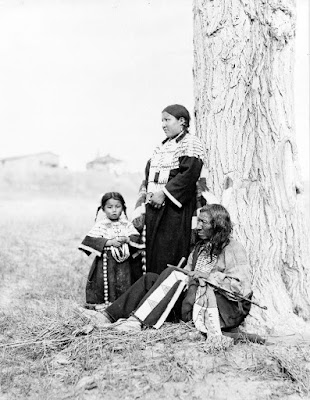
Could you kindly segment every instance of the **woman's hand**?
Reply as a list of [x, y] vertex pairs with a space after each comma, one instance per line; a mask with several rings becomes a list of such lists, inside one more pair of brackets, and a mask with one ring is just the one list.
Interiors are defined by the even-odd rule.
[[147, 192], [145, 204], [151, 203], [151, 199], [153, 195], [152, 191], [151, 193], [150, 191], [148, 194]]
[[161, 208], [165, 200], [165, 195], [163, 191], [159, 191], [154, 193], [150, 200], [150, 204], [155, 208]]

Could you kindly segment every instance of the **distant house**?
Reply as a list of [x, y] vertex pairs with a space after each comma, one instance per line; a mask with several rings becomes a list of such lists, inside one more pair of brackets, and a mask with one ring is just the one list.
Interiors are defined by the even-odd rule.
[[44, 167], [54, 168], [59, 167], [59, 156], [51, 152], [43, 152], [39, 153], [25, 155], [12, 157], [2, 158], [0, 160], [0, 167], [5, 167], [25, 169], [35, 169], [39, 168]]
[[96, 157], [95, 159], [91, 161], [86, 164], [86, 169], [89, 170], [96, 170], [109, 172], [114, 173], [120, 173], [124, 170], [124, 165], [123, 161], [120, 160], [113, 157], [109, 154], [106, 154], [108, 155]]

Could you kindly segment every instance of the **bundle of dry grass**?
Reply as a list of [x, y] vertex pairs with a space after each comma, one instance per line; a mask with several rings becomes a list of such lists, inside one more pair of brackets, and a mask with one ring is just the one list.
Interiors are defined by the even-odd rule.
[[109, 328], [98, 329], [91, 325], [86, 325], [89, 320], [72, 308], [71, 313], [61, 314], [46, 317], [37, 321], [23, 333], [23, 340], [11, 341], [0, 345], [0, 348], [14, 349], [15, 348], [24, 348], [43, 357], [62, 351], [66, 351], [72, 359], [87, 357], [91, 354], [95, 355], [103, 349], [110, 351], [119, 351], [121, 348], [125, 350], [136, 348], [140, 349], [149, 344], [157, 342], [168, 343], [175, 343], [189, 338], [196, 341], [205, 340], [203, 336], [197, 332], [191, 324], [165, 324], [163, 328], [159, 330], [146, 329], [134, 334], [126, 334], [113, 330], [113, 326]]
[[[87, 319], [80, 314], [75, 312], [73, 306], [70, 311], [67, 307], [57, 308], [57, 312], [53, 315], [46, 316], [35, 321], [32, 326], [28, 326], [21, 334], [19, 340], [9, 340], [5, 343], [0, 345], [0, 349], [6, 357], [11, 359], [22, 356], [26, 360], [38, 360], [45, 369], [45, 373], [51, 376], [60, 378], [65, 384], [75, 384], [82, 378], [86, 371], [99, 374], [104, 381], [108, 375], [108, 381], [112, 385], [133, 369], [137, 371], [153, 369], [162, 369], [162, 358], [167, 356], [166, 348], [185, 341], [197, 342], [206, 340], [188, 324], [167, 324], [158, 331], [149, 329], [133, 334], [125, 334], [109, 329], [90, 329], [89, 334], [84, 334]], [[180, 365], [175, 369], [170, 361], [170, 366], [171, 374], [177, 379], [175, 370], [183, 370]], [[159, 348], [161, 356], [157, 357]]]

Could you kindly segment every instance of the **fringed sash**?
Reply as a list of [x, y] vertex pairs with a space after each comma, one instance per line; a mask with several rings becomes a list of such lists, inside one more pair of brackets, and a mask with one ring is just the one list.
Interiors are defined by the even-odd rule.
[[216, 299], [214, 292], [210, 285], [203, 286], [199, 285], [197, 289], [195, 302], [193, 308], [193, 321], [196, 327], [200, 332], [207, 333], [213, 335], [221, 335], [221, 332], [219, 314]]
[[[201, 332], [213, 335], [221, 335], [221, 330], [220, 325], [219, 314], [216, 299], [213, 288], [202, 279], [199, 279], [199, 285], [197, 288], [195, 302], [193, 306], [193, 321], [197, 329]], [[199, 248], [194, 270], [209, 275], [217, 263], [217, 256], [210, 257], [211, 244], [207, 244]]]

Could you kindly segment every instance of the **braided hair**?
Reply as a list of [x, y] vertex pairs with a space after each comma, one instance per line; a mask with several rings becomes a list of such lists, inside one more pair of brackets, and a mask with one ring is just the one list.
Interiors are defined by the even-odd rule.
[[188, 130], [190, 123], [190, 119], [191, 119], [189, 111], [182, 105], [176, 104], [172, 104], [174, 105], [170, 105], [164, 108], [162, 112], [166, 112], [171, 115], [173, 116], [177, 119], [183, 118], [184, 119], [183, 128], [184, 132], [188, 132]]
[[100, 206], [97, 208], [95, 220], [96, 222], [98, 214], [100, 210], [100, 209], [104, 210], [105, 205], [107, 201], [111, 199], [118, 200], [120, 201], [123, 209], [123, 211], [128, 219], [126, 211], [127, 209], [124, 198], [123, 197], [119, 192], [106, 192], [102, 197], [100, 202]]

